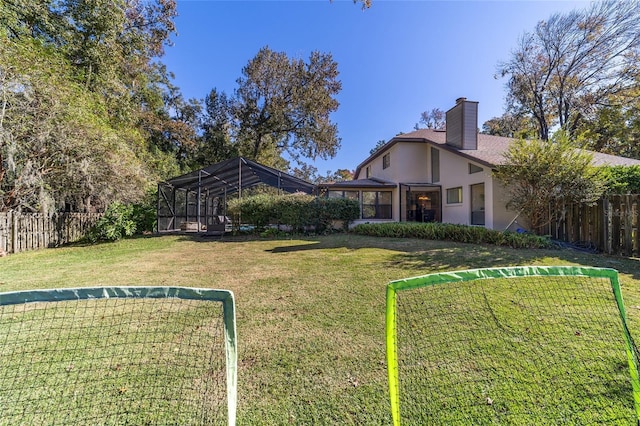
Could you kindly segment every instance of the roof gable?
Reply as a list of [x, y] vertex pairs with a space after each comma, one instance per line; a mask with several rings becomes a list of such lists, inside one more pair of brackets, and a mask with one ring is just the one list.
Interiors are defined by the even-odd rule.
[[[428, 143], [459, 155], [470, 160], [475, 161], [491, 168], [505, 163], [504, 154], [515, 139], [510, 138], [479, 133], [478, 140], [477, 149], [459, 149], [450, 145], [446, 144], [446, 132], [442, 130], [424, 129], [420, 129], [409, 133], [398, 135], [381, 147], [356, 168], [355, 176], [357, 177], [364, 166], [385, 153], [394, 145], [398, 143], [414, 143], [419, 142]], [[640, 160], [633, 159], [597, 152], [589, 151], [593, 156], [593, 165], [598, 166], [640, 166]]]

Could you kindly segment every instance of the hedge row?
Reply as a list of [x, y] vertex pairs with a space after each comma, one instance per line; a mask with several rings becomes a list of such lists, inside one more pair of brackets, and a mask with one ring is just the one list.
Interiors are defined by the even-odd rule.
[[357, 201], [348, 199], [319, 197], [295, 194], [291, 195], [272, 195], [262, 194], [228, 201], [228, 212], [231, 216], [235, 226], [241, 223], [254, 225], [257, 231], [263, 230], [267, 225], [273, 224], [289, 226], [294, 232], [313, 229], [317, 232], [323, 232], [332, 228], [336, 222], [340, 223], [343, 230], [348, 230], [348, 224], [359, 217], [359, 205]]
[[553, 244], [549, 238], [525, 233], [517, 233], [506, 231], [498, 231], [481, 227], [440, 223], [411, 223], [404, 222], [400, 223], [359, 224], [353, 228], [351, 232], [362, 235], [381, 237], [412, 238], [435, 240], [444, 240], [464, 243], [489, 244], [519, 248], [552, 248]]

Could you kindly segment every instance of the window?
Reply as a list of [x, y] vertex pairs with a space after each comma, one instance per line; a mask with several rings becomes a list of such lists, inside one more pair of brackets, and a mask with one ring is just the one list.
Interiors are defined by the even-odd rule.
[[340, 198], [353, 199], [358, 200], [359, 198], [359, 191], [341, 191], [332, 190], [328, 191], [328, 197], [331, 198]]
[[392, 191], [362, 191], [362, 206], [361, 210], [363, 219], [392, 219]]
[[431, 167], [432, 183], [435, 183], [440, 181], [440, 167], [439, 154], [439, 150], [433, 147], [431, 147]]
[[455, 188], [450, 188], [446, 190], [447, 204], [457, 204], [462, 203], [462, 187], [457, 187]]
[[385, 169], [389, 167], [390, 165], [390, 153], [388, 153], [383, 156], [383, 169]]
[[367, 166], [365, 170], [366, 174], [366, 175], [367, 180], [370, 176], [371, 172], [371, 167], [369, 166]]
[[483, 168], [471, 163], [469, 163], [469, 174], [473, 174], [475, 173], [482, 172], [483, 170]]

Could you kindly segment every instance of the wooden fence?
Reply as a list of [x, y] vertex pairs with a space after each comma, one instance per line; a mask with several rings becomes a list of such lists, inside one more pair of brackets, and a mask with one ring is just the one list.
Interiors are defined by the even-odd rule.
[[58, 246], [80, 240], [91, 228], [102, 215], [86, 213], [64, 213], [53, 215], [7, 212], [0, 214], [0, 253], [15, 253], [25, 251]]
[[593, 205], [581, 204], [567, 204], [559, 201], [550, 207], [560, 213], [560, 219], [552, 223], [547, 230], [551, 237], [558, 240], [589, 247], [603, 253], [633, 257], [640, 257], [640, 233], [638, 228], [640, 212], [640, 195], [636, 194], [614, 195], [605, 197]]

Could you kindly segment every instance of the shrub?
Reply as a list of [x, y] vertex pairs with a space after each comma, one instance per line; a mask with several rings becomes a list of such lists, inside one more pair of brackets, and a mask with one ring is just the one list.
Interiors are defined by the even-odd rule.
[[238, 229], [240, 222], [254, 225], [257, 232], [262, 232], [268, 224], [286, 225], [296, 232], [312, 229], [319, 233], [325, 232], [333, 227], [335, 221], [342, 222], [344, 230], [348, 229], [348, 225], [359, 216], [359, 204], [353, 200], [319, 197], [303, 194], [281, 195], [271, 195], [261, 194], [253, 196], [228, 201], [228, 212], [233, 216], [234, 228]]
[[515, 233], [507, 231], [502, 232], [481, 227], [463, 225], [439, 223], [403, 223], [360, 224], [353, 228], [352, 232], [360, 235], [401, 238], [416, 238], [434, 240], [444, 240], [464, 243], [500, 245], [515, 248], [550, 248], [554, 245], [549, 238], [526, 233]]
[[134, 212], [134, 207], [132, 204], [126, 205], [120, 202], [114, 202], [109, 205], [104, 214], [97, 222], [87, 235], [86, 240], [93, 243], [100, 241], [115, 241], [125, 237], [133, 236], [136, 231], [136, 224]]
[[640, 166], [609, 166], [602, 168], [607, 182], [607, 189], [609, 193], [620, 194], [634, 193], [635, 194], [640, 193]]
[[135, 223], [135, 232], [137, 233], [152, 232], [156, 230], [157, 220], [157, 189], [148, 192], [141, 203], [132, 204], [132, 219]]
[[237, 199], [230, 199], [227, 204], [228, 211], [233, 217], [234, 227], [237, 228], [240, 222], [254, 225], [257, 231], [262, 231], [270, 222], [275, 213], [273, 203], [274, 196], [263, 194], [256, 195]]

